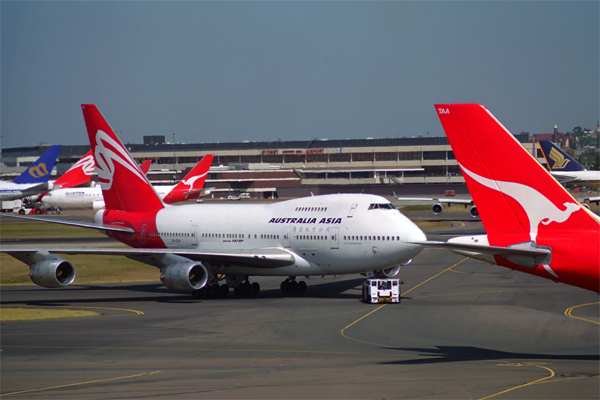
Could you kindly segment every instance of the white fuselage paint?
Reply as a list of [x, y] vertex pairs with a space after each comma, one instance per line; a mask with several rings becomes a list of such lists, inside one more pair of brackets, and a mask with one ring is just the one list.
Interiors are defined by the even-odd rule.
[[296, 263], [290, 266], [275, 268], [262, 268], [243, 266], [226, 266], [218, 271], [232, 274], [290, 276], [357, 273], [394, 267], [410, 260], [420, 252], [421, 246], [407, 243], [427, 240], [425, 235], [414, 223], [395, 209], [369, 209], [371, 204], [392, 204], [381, 196], [362, 194], [339, 194], [309, 197], [268, 204], [221, 204], [185, 205], [169, 207], [159, 211], [156, 217], [156, 226], [167, 248], [203, 251], [244, 252], [272, 248], [282, 249], [295, 255]]
[[[86, 187], [59, 189], [52, 190], [42, 198], [42, 203], [43, 202], [51, 206], [62, 208], [91, 208], [93, 207], [97, 209], [104, 207], [104, 203], [101, 186], [99, 185], [92, 187]], [[171, 185], [169, 186], [154, 186], [155, 190], [162, 200], [176, 185]], [[93, 206], [96, 201], [96, 207]]]

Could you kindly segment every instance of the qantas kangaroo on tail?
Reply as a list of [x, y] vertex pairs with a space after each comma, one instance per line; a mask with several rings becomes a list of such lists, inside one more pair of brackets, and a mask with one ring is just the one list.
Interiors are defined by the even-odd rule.
[[[225, 295], [232, 286], [236, 293], [257, 293], [260, 289], [258, 282], [250, 283], [249, 276], [285, 276], [280, 289], [285, 293], [306, 291], [306, 282], [296, 280], [296, 276], [314, 276], [373, 272], [381, 276], [395, 276], [402, 264], [406, 264], [421, 251], [422, 246], [413, 243], [426, 240], [424, 233], [383, 197], [363, 194], [345, 194], [316, 196], [266, 204], [189, 204], [178, 206], [165, 205], [97, 109], [94, 105], [82, 105], [83, 112], [106, 207], [96, 213], [94, 223], [38, 218], [32, 219], [103, 230], [111, 237], [132, 247], [102, 249], [76, 248], [39, 249], [5, 248], [0, 249], [30, 266], [30, 276], [34, 283], [48, 287], [68, 286], [75, 278], [75, 268], [72, 263], [54, 254], [91, 254], [120, 255], [160, 268], [162, 284], [172, 289], [191, 292], [200, 296], [219, 293]], [[194, 190], [188, 181], [186, 191]]]
[[447, 242], [426, 242], [427, 244], [445, 247], [460, 254], [596, 292], [600, 292], [600, 219], [576, 201], [495, 118], [485, 107], [475, 104], [442, 104], [435, 107], [480, 215], [487, 235], [452, 238]]

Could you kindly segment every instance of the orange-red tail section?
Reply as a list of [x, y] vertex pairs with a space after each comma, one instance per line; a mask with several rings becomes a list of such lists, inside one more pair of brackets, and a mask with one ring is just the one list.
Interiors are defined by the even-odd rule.
[[164, 205], [144, 174], [133, 159], [94, 104], [83, 104], [82, 108], [92, 150], [95, 159], [99, 182], [102, 188], [106, 209], [128, 212], [149, 212], [164, 208]]
[[535, 241], [538, 236], [542, 237], [560, 232], [593, 230], [597, 231], [599, 227], [598, 220], [563, 188], [484, 106], [474, 104], [442, 104], [435, 107], [466, 181], [492, 245], [506, 245], [510, 243], [500, 243], [502, 237], [497, 235], [509, 235], [513, 243], [529, 241]]
[[166, 203], [171, 204], [185, 200], [197, 198], [202, 191], [208, 172], [213, 160], [214, 156], [213, 154], [206, 154], [199, 162], [185, 177], [182, 181], [177, 184], [165, 197], [163, 200]]
[[54, 188], [68, 188], [77, 186], [89, 182], [94, 171], [95, 163], [92, 151], [90, 150], [68, 170], [53, 183]]

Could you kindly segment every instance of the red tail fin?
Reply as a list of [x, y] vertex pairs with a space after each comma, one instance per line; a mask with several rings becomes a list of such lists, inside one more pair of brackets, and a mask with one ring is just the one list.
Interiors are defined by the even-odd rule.
[[152, 161], [153, 160], [149, 159], [145, 161], [140, 165], [140, 167], [141, 171], [146, 175], [148, 172], [150, 168]]
[[199, 162], [185, 177], [182, 181], [173, 188], [164, 198], [164, 202], [170, 204], [189, 199], [193, 199], [199, 197], [214, 157], [212, 154], [206, 154]]
[[67, 171], [53, 183], [54, 188], [68, 188], [80, 185], [89, 182], [95, 167], [95, 162], [91, 149]]
[[162, 202], [131, 156], [112, 130], [95, 105], [83, 104], [82, 108], [92, 150], [96, 164], [96, 168], [103, 193], [105, 204], [107, 210], [116, 210], [128, 212], [151, 212], [165, 207]]
[[598, 229], [598, 221], [587, 212], [537, 161], [483, 106], [475, 104], [448, 104], [435, 106], [438, 114], [462, 171], [488, 234], [515, 234], [524, 241], [535, 240], [538, 234], [542, 235], [559, 230]]

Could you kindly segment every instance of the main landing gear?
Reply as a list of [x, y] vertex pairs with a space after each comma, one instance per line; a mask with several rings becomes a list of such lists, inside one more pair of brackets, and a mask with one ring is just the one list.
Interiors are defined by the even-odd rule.
[[283, 294], [301, 294], [307, 291], [307, 284], [303, 281], [296, 282], [296, 276], [291, 276], [281, 283], [280, 288]]
[[196, 290], [192, 293], [193, 297], [197, 299], [217, 298], [222, 297], [224, 298], [228, 296], [229, 292], [229, 286], [226, 284], [221, 285], [217, 282], [208, 282], [202, 289]]
[[245, 281], [241, 283], [234, 287], [234, 293], [238, 296], [256, 296], [260, 291], [260, 286], [258, 282], [255, 282], [251, 283], [246, 279]]

